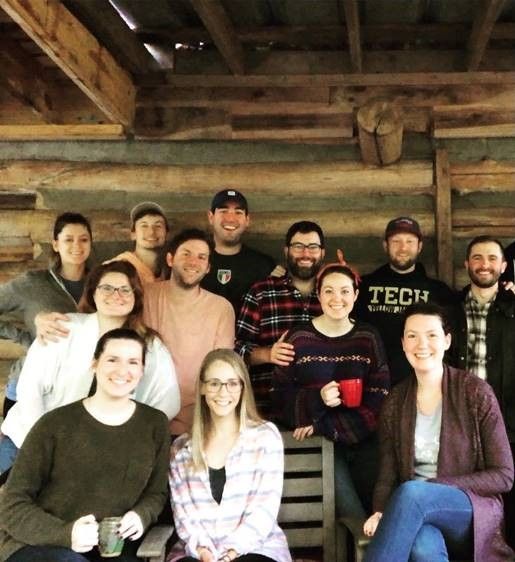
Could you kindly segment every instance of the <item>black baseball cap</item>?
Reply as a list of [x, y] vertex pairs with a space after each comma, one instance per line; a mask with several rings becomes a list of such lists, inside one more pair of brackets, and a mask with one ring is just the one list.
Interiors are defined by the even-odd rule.
[[211, 212], [214, 212], [217, 208], [221, 208], [225, 206], [229, 202], [234, 202], [237, 206], [245, 211], [245, 213], [248, 213], [248, 204], [246, 199], [244, 195], [236, 190], [230, 189], [226, 189], [218, 192], [213, 198], [211, 204]]
[[397, 233], [409, 233], [417, 236], [419, 240], [422, 240], [422, 234], [419, 223], [415, 220], [410, 217], [399, 217], [390, 221], [387, 226], [385, 232], [385, 240]]

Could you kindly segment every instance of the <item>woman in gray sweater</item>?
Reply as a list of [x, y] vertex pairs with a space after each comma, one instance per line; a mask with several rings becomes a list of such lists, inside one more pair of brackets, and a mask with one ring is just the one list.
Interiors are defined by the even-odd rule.
[[[92, 233], [89, 221], [82, 214], [67, 212], [57, 217], [54, 224], [52, 244], [53, 254], [53, 264], [47, 269], [28, 272], [6, 283], [0, 285], [0, 315], [11, 313], [21, 314], [24, 326], [19, 327], [9, 318], [0, 318], [0, 338], [12, 340], [28, 347], [36, 337], [35, 317], [43, 311], [52, 311], [54, 317], [60, 313], [75, 312], [83, 290], [86, 273], [86, 262], [90, 255], [92, 244]], [[6, 391], [6, 396], [3, 417], [16, 400], [16, 385], [23, 362], [23, 358], [12, 366]]]

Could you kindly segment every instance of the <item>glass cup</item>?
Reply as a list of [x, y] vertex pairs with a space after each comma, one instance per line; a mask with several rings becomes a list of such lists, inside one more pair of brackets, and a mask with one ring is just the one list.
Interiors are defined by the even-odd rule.
[[99, 551], [101, 556], [107, 558], [120, 556], [124, 546], [124, 539], [120, 537], [118, 530], [122, 517], [107, 517], [100, 522], [99, 529]]
[[350, 379], [340, 380], [339, 383], [340, 396], [344, 405], [350, 408], [354, 408], [360, 406], [362, 398], [362, 379], [357, 378], [355, 379]]

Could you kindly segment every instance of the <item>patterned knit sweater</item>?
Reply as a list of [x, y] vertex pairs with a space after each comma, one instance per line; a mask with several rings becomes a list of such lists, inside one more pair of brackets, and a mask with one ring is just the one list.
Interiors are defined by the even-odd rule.
[[[319, 332], [312, 324], [291, 330], [285, 340], [294, 345], [295, 359], [288, 367], [276, 367], [273, 378], [273, 391], [274, 408], [280, 422], [291, 428], [313, 425], [317, 434], [321, 434], [332, 440], [349, 444], [355, 444], [366, 438], [376, 430], [378, 417], [382, 402], [388, 393], [390, 385], [389, 373], [384, 349], [377, 331], [370, 325], [357, 322], [350, 332], [342, 336], [330, 337]], [[356, 408], [349, 408], [343, 405], [332, 408], [325, 405], [320, 396], [320, 390], [327, 382], [359, 378], [363, 380], [363, 396], [361, 405]]]

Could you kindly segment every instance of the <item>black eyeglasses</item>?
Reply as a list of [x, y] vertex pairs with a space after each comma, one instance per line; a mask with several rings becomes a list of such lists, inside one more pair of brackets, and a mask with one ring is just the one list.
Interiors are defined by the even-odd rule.
[[309, 253], [315, 253], [321, 250], [322, 247], [321, 244], [313, 243], [308, 244], [304, 244], [299, 242], [297, 242], [289, 244], [289, 248], [293, 250], [294, 252], [299, 253], [304, 252], [304, 250], [308, 250]]
[[125, 285], [123, 286], [117, 287], [107, 284], [102, 284], [97, 286], [97, 290], [106, 296], [112, 296], [116, 292], [123, 297], [128, 297], [133, 293], [133, 289], [129, 286]]
[[231, 379], [225, 382], [223, 382], [217, 379], [210, 379], [203, 382], [206, 386], [208, 392], [212, 394], [218, 393], [224, 386], [229, 393], [234, 393], [238, 392], [241, 388], [241, 381], [236, 379]]

